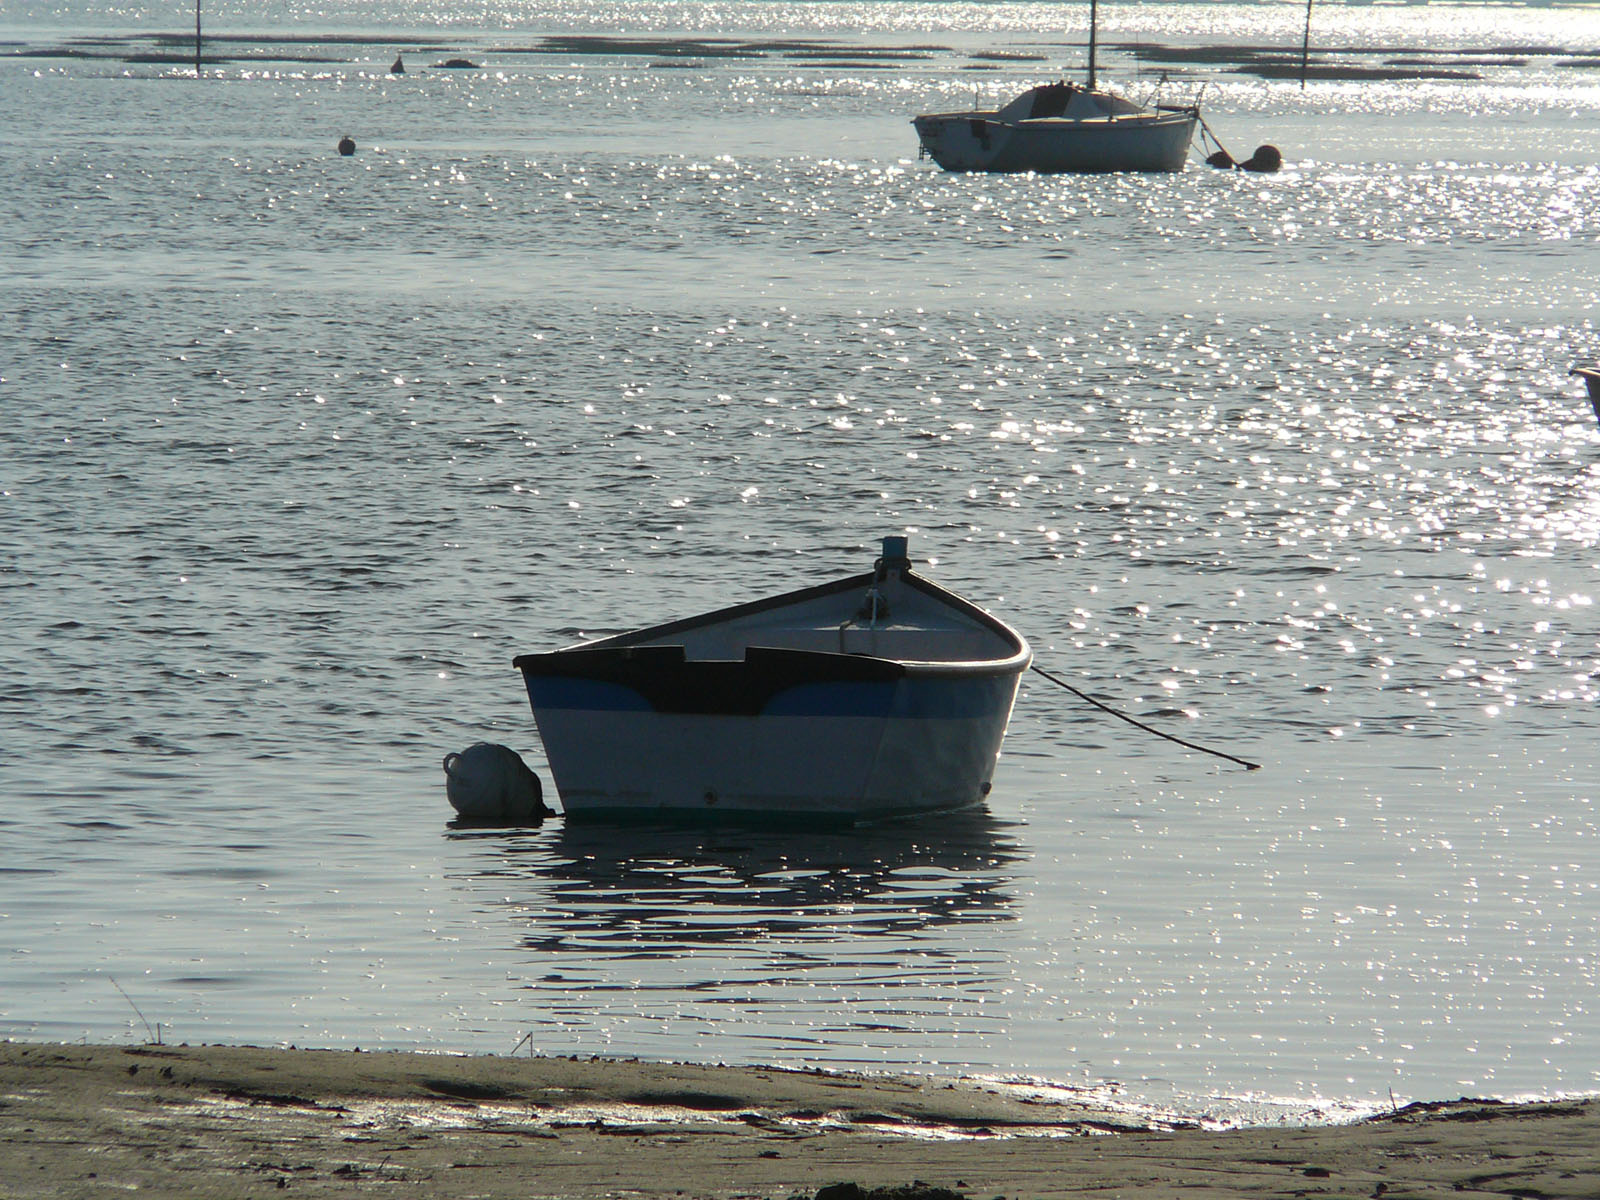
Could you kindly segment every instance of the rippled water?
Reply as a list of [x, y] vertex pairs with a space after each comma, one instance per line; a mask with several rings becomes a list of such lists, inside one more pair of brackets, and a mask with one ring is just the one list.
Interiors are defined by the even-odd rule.
[[[1216, 72], [1206, 119], [1237, 153], [1269, 139], [1287, 154], [1281, 175], [1094, 179], [952, 178], [917, 160], [909, 115], [1030, 80], [1036, 62], [973, 63], [973, 47], [1071, 44], [1029, 7], [851, 5], [503, 9], [498, 20], [400, 9], [384, 26], [442, 31], [399, 80], [371, 9], [265, 10], [252, 25], [312, 38], [184, 79], [182, 67], [123, 62], [164, 19], [134, 8], [98, 9], [105, 57], [0, 57], [0, 190], [10, 246], [0, 284], [0, 596], [2, 1033], [33, 1038], [216, 1040], [589, 1053], [969, 1071], [1048, 1078], [1199, 1112], [1337, 1111], [1398, 1098], [1596, 1090], [1595, 960], [1600, 431], [1568, 368], [1594, 359], [1600, 87], [1582, 14], [1552, 9], [1330, 11], [1329, 45], [1481, 50], [1511, 42], [1564, 48], [1482, 68], [1479, 80], [1298, 83]], [[510, 656], [864, 568], [880, 535], [903, 530], [928, 571], [1021, 627], [1047, 669], [1159, 726], [1264, 763], [1252, 774], [1147, 738], [1030, 675], [987, 809], [952, 821], [813, 838], [756, 831], [448, 830], [439, 757], [485, 737], [544, 763]], [[668, 69], [659, 55], [538, 51], [553, 30], [701, 35], [727, 26], [838, 42], [831, 58], [767, 56]], [[1196, 46], [1264, 38], [1262, 8], [1171, 5], [1123, 14], [1147, 39]], [[22, 50], [83, 46], [71, 13], [7, 31]], [[927, 57], [861, 66], [861, 54], [916, 45]], [[477, 73], [425, 69], [457, 50], [486, 62]]]

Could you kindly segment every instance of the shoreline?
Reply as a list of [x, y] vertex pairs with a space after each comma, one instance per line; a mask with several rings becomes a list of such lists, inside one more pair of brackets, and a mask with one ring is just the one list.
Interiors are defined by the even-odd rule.
[[1394, 1198], [1463, 1195], [1594, 1197], [1600, 1175], [1600, 1099], [1522, 1103], [1467, 1099], [1413, 1104], [1351, 1125], [1210, 1127], [1183, 1121], [1142, 1122], [1095, 1106], [965, 1081], [771, 1068], [705, 1066], [597, 1058], [536, 1058], [217, 1046], [97, 1046], [0, 1043], [0, 1197], [65, 1198], [144, 1190], [165, 1196], [344, 1195], [372, 1189], [395, 1197], [697, 1197], [709, 1200], [809, 1200], [836, 1183], [905, 1200], [948, 1198], [1050, 1200], [1106, 1191], [1119, 1197], [1335, 1195]]

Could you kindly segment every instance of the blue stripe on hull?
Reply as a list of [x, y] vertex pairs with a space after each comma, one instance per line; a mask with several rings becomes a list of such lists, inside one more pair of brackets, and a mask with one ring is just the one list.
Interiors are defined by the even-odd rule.
[[563, 709], [606, 712], [627, 711], [650, 712], [654, 709], [639, 692], [623, 685], [578, 678], [547, 676], [542, 677], [524, 676], [530, 701], [536, 714], [542, 709]]
[[[912, 676], [885, 682], [834, 682], [790, 687], [772, 697], [758, 715], [922, 719], [971, 718], [992, 713], [1011, 703], [1016, 676], [1010, 673], [982, 677]], [[621, 684], [558, 676], [527, 677], [526, 684], [534, 712], [549, 709], [606, 712], [652, 712], [654, 708], [640, 692]]]

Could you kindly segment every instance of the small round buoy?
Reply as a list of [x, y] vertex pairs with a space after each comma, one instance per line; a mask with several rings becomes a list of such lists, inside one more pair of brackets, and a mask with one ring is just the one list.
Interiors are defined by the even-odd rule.
[[447, 797], [461, 818], [466, 821], [504, 825], [533, 824], [554, 812], [543, 803], [541, 781], [515, 751], [502, 744], [476, 743], [463, 752], [446, 755], [442, 763], [447, 779]]
[[405, 68], [402, 56], [398, 54], [390, 68], [390, 74], [401, 74], [405, 73]]
[[1237, 165], [1235, 161], [1226, 150], [1220, 148], [1205, 159], [1206, 163], [1214, 168], [1225, 169], [1233, 168]]
[[354, 154], [356, 147], [353, 139], [346, 135], [340, 139], [337, 145], [338, 153], [342, 156], [351, 156]]
[[1282, 156], [1278, 148], [1270, 144], [1264, 144], [1257, 147], [1251, 158], [1240, 164], [1243, 169], [1254, 172], [1269, 173], [1278, 171], [1282, 164]]

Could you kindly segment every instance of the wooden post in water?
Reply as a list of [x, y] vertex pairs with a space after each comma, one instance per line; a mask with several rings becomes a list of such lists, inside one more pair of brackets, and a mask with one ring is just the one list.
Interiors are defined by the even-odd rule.
[[196, 0], [195, 5], [195, 64], [197, 80], [201, 77], [202, 38], [201, 33], [201, 0]]
[[1312, 7], [1314, 0], [1307, 0], [1307, 7], [1302, 49], [1302, 58], [1301, 83], [1302, 91], [1306, 86], [1307, 73], [1308, 67], [1309, 41]]

